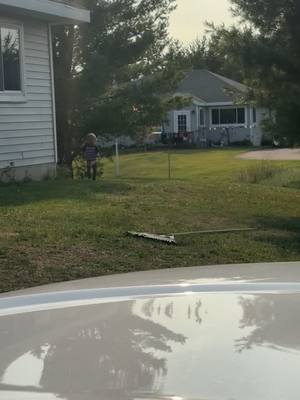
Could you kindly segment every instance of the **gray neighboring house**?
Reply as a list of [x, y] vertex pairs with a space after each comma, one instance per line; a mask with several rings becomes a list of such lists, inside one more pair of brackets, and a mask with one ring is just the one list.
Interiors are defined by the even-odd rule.
[[210, 144], [222, 144], [227, 145], [236, 142], [250, 141], [254, 146], [260, 146], [262, 141], [263, 132], [261, 126], [266, 110], [257, 108], [250, 104], [244, 103], [245, 94], [247, 93], [247, 87], [242, 84], [206, 70], [193, 70], [188, 72], [180, 84], [175, 94], [176, 95], [188, 96], [192, 98], [192, 104], [181, 110], [174, 110], [169, 112], [166, 123], [164, 123], [163, 130], [164, 134], [176, 143], [186, 142], [193, 144], [206, 146]]
[[47, 175], [55, 173], [57, 158], [57, 150], [53, 68], [51, 34], [51, 26], [55, 24], [77, 24], [90, 21], [90, 12], [79, 5], [74, 7], [75, 1], [58, 0], [0, 0], [0, 144], [0, 180], [12, 178], [21, 179], [28, 177], [39, 179]]

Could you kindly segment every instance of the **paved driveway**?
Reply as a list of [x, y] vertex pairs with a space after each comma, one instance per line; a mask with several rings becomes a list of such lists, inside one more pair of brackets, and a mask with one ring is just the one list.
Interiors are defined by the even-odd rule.
[[274, 150], [265, 150], [253, 151], [239, 155], [238, 158], [244, 159], [255, 160], [299, 160], [300, 162], [300, 149], [278, 149]]

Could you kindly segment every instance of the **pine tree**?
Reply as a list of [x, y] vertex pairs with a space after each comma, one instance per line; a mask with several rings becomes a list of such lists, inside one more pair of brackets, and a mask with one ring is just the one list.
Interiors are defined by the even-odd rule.
[[[100, 133], [116, 134], [129, 133], [133, 134], [145, 124], [151, 124], [161, 118], [166, 106], [171, 105], [162, 95], [168, 92], [176, 74], [164, 60], [164, 55], [170, 40], [168, 34], [168, 20], [170, 12], [174, 9], [175, 0], [89, 0], [81, 2], [92, 11], [92, 24], [54, 28], [53, 34], [57, 109], [59, 156], [61, 162], [71, 163], [72, 153], [88, 129], [93, 129]], [[143, 82], [144, 76], [152, 76], [152, 82]], [[162, 76], [165, 83], [161, 86]], [[132, 113], [135, 108], [139, 113]], [[143, 83], [131, 84], [137, 81]]]
[[273, 111], [274, 118], [267, 121], [266, 125], [272, 135], [279, 138], [282, 142], [292, 146], [300, 143], [300, 23], [300, 0], [231, 0], [234, 6], [234, 13], [245, 21], [248, 27], [236, 32], [232, 44], [232, 53], [240, 57], [249, 77], [251, 77], [255, 98], [263, 105]]

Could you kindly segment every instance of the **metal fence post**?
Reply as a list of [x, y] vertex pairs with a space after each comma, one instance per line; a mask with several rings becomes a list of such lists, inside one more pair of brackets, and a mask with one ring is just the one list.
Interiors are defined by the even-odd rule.
[[168, 179], [171, 180], [171, 153], [169, 148], [168, 151]]
[[118, 138], [116, 138], [115, 147], [115, 174], [117, 178], [120, 177], [120, 168], [119, 151], [119, 142]]

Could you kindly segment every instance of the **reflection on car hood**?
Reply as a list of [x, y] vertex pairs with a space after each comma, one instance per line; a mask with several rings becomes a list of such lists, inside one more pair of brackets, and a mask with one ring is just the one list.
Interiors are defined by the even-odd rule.
[[48, 286], [0, 296], [0, 400], [186, 400], [254, 400], [298, 399], [300, 390], [298, 375], [300, 363], [300, 263], [227, 266], [161, 271], [94, 279]]

